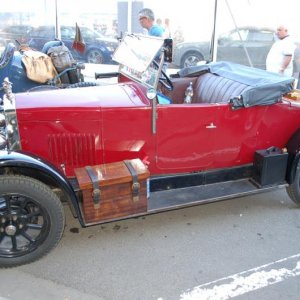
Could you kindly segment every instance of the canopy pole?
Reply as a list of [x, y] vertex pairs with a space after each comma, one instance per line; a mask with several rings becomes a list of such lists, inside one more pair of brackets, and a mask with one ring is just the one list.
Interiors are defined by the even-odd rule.
[[214, 12], [213, 23], [213, 29], [211, 41], [210, 54], [210, 61], [214, 62], [215, 60], [216, 62], [217, 52], [217, 37], [216, 33], [217, 19], [217, 8], [218, 0], [215, 0]]
[[249, 66], [253, 67], [253, 65], [247, 49], [244, 44], [244, 42], [241, 35], [239, 30], [234, 16], [229, 5], [228, 1], [226, 0], [225, 0], [226, 4], [232, 19], [234, 24], [235, 28], [236, 29], [239, 36], [240, 40], [242, 43], [243, 51], [244, 49], [249, 65]]

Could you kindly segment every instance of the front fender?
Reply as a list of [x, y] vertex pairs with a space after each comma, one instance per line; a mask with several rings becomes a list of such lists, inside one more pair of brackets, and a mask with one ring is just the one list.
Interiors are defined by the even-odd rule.
[[30, 174], [34, 174], [34, 177], [42, 181], [40, 176], [42, 175], [42, 178], [47, 178], [56, 184], [68, 197], [74, 210], [75, 216], [77, 216], [81, 225], [84, 226], [84, 223], [80, 211], [77, 197], [71, 185], [65, 175], [53, 165], [45, 160], [35, 155], [20, 151], [12, 151], [0, 150], [0, 170], [3, 174], [6, 168], [13, 169], [14, 172], [25, 175], [30, 176]]

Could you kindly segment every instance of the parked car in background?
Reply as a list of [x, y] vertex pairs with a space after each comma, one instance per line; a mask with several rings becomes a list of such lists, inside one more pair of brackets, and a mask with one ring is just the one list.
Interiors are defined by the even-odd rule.
[[12, 42], [17, 45], [20, 44], [27, 42], [28, 34], [33, 28], [33, 27], [29, 25], [10, 25], [12, 26], [7, 26], [0, 30], [0, 37], [4, 39], [7, 42]]
[[[82, 54], [71, 48], [74, 41], [76, 30], [75, 26], [61, 26], [61, 39], [66, 46], [70, 49], [73, 56], [77, 61], [81, 61], [91, 63], [105, 64], [109, 64], [113, 63], [112, 59], [112, 55], [118, 45], [118, 41], [112, 38], [108, 38], [96, 31], [87, 27], [80, 27], [81, 32], [83, 39], [85, 43], [85, 50]], [[41, 51], [45, 43], [51, 40], [55, 40], [55, 30], [54, 26], [41, 26], [36, 28], [29, 32], [29, 46], [34, 48]]]
[[[225, 60], [245, 65], [251, 66], [249, 60], [251, 60], [252, 66], [263, 69], [265, 69], [265, 65], [266, 57], [271, 47], [275, 40], [275, 31], [267, 28], [241, 27], [222, 34], [218, 39], [217, 50], [217, 61]], [[181, 68], [195, 65], [200, 61], [210, 61], [210, 41], [204, 41], [202, 42], [187, 42], [179, 43], [175, 46], [173, 62], [176, 66]], [[247, 53], [250, 55], [248, 60]]]

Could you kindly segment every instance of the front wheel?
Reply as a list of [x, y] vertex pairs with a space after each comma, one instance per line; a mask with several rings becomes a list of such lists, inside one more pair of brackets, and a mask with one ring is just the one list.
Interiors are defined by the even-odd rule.
[[55, 193], [47, 186], [37, 180], [28, 177], [20, 176], [0, 176], [0, 267], [12, 267], [32, 262], [40, 258], [46, 254], [57, 245], [63, 233], [65, 221], [64, 212], [61, 202]]
[[296, 204], [300, 206], [300, 161], [299, 161], [297, 166], [296, 173], [294, 180], [286, 189], [287, 189], [287, 192], [292, 201], [296, 203]]
[[184, 55], [181, 61], [181, 68], [192, 67], [197, 65], [197, 63], [204, 60], [203, 55], [201, 53], [197, 52], [193, 51], [195, 52], [189, 52]]

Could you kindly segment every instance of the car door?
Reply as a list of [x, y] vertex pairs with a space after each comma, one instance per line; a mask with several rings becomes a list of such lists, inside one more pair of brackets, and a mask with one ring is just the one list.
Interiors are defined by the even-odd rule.
[[232, 167], [249, 163], [253, 161], [253, 155], [258, 146], [259, 140], [259, 136], [264, 128], [266, 128], [265, 122], [264, 120], [268, 106], [263, 106], [245, 107], [235, 110], [233, 110], [229, 104], [223, 103], [225, 104], [220, 104], [220, 110], [219, 119], [218, 119], [214, 149], [214, 157], [215, 167], [218, 168]]
[[157, 156], [156, 161], [157, 168], [165, 170], [169, 172], [183, 171], [184, 168], [187, 171], [208, 169], [213, 166], [214, 156], [214, 152], [216, 123], [219, 113], [219, 106], [215, 104], [172, 104], [170, 105], [158, 105], [157, 110], [157, 115], [156, 152]]
[[257, 150], [259, 134], [265, 126], [263, 122], [267, 107], [263, 106], [258, 106], [233, 110], [227, 102], [220, 104], [201, 104], [179, 105], [174, 104], [163, 106], [158, 106], [158, 110], [156, 141], [156, 150], [157, 156], [156, 160], [157, 168], [162, 169], [168, 172], [204, 170], [231, 167], [247, 164], [252, 162], [253, 158], [253, 153]]

